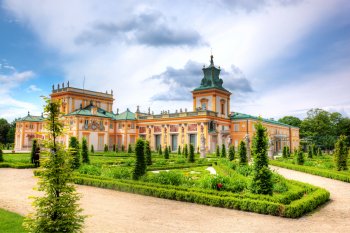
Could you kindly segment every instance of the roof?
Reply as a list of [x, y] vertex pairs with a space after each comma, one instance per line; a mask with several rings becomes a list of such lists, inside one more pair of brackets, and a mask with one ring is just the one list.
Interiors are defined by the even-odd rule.
[[89, 105], [84, 108], [80, 109], [78, 109], [70, 113], [65, 115], [66, 116], [73, 116], [77, 115], [84, 116], [94, 116], [108, 118], [115, 119], [116, 115], [112, 112], [109, 112], [103, 109], [99, 108], [97, 108], [96, 114], [93, 114], [92, 111], [93, 105]]
[[202, 78], [200, 86], [194, 89], [194, 91], [210, 89], [217, 89], [229, 92], [229, 91], [225, 89], [222, 85], [223, 85], [223, 80], [219, 77], [221, 71], [219, 66], [219, 68], [215, 67], [213, 60], [213, 55], [211, 55], [210, 65], [207, 67], [203, 67], [203, 69], [204, 77]]
[[231, 120], [246, 119], [262, 120], [263, 122], [272, 124], [279, 125], [287, 127], [297, 128], [299, 127], [297, 127], [282, 123], [278, 121], [263, 118], [254, 116], [247, 114], [235, 112], [235, 113], [232, 114], [230, 118]]
[[30, 115], [29, 111], [28, 114], [28, 115], [22, 118], [20, 118], [17, 120], [15, 121], [19, 122], [23, 121], [36, 122], [40, 122], [44, 121], [45, 118], [42, 116], [34, 116]]
[[126, 111], [120, 114], [116, 115], [115, 116], [115, 120], [136, 120], [135, 114], [133, 113], [128, 109]]

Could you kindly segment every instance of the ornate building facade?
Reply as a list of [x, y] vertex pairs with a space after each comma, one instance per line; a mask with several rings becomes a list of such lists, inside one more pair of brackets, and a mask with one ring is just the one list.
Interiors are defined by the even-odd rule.
[[[210, 65], [202, 68], [204, 76], [199, 86], [192, 91], [193, 103], [193, 110], [181, 109], [173, 113], [164, 110], [159, 114], [154, 114], [149, 111], [143, 114], [138, 107], [135, 113], [128, 109], [124, 112], [113, 113], [112, 109], [114, 100], [113, 91], [104, 93], [70, 87], [69, 83], [65, 86], [52, 87], [51, 99], [61, 101], [62, 120], [67, 128], [67, 135], [58, 139], [67, 146], [69, 137], [75, 136], [80, 140], [85, 137], [89, 145], [94, 145], [95, 150], [103, 150], [106, 143], [111, 149], [115, 145], [127, 148], [129, 144], [134, 144], [137, 138], [143, 138], [149, 141], [152, 149], [169, 146], [172, 151], [177, 151], [179, 145], [182, 149], [185, 144], [193, 144], [195, 148], [201, 147], [206, 152], [214, 152], [217, 145], [228, 145], [232, 144], [237, 148], [241, 140], [245, 140], [249, 144], [255, 132], [254, 124], [260, 119], [268, 131], [270, 146], [269, 150], [271, 155], [281, 152], [283, 146], [288, 146], [293, 150], [299, 146], [299, 128], [291, 126], [272, 120], [260, 118], [230, 110], [230, 99], [231, 93], [223, 87], [223, 81], [220, 77], [220, 68], [216, 67], [211, 56]], [[44, 116], [32, 116], [28, 113], [26, 117], [19, 119], [16, 123], [15, 150], [30, 150], [34, 138], [44, 139]]]

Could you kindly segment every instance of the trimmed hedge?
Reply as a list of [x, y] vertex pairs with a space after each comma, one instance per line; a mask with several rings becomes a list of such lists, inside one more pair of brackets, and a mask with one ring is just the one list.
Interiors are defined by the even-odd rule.
[[270, 160], [270, 165], [272, 165], [280, 167], [289, 169], [303, 172], [315, 175], [333, 179], [342, 181], [350, 183], [350, 173], [349, 175], [345, 174], [342, 172], [328, 170], [320, 168], [306, 166], [291, 164], [286, 163], [274, 160]]
[[212, 163], [204, 163], [200, 164], [176, 164], [172, 165], [154, 166], [149, 166], [147, 167], [147, 171], [162, 170], [180, 169], [185, 168], [197, 167], [206, 166], [212, 166]]
[[11, 168], [22, 169], [31, 168], [35, 168], [35, 165], [34, 164], [24, 163], [13, 163], [3, 162], [1, 163], [0, 164], [0, 168]]
[[212, 206], [229, 208], [259, 213], [292, 218], [297, 218], [314, 209], [318, 206], [326, 202], [329, 198], [329, 192], [323, 189], [310, 185], [292, 181], [293, 185], [301, 185], [304, 191], [301, 199], [294, 200], [287, 204], [281, 203], [280, 195], [268, 196], [270, 195], [261, 195], [246, 193], [234, 193], [205, 189], [166, 185], [129, 180], [111, 179], [86, 175], [75, 175], [74, 180], [75, 184], [85, 185], [116, 190], [121, 191], [174, 200], [190, 202]]

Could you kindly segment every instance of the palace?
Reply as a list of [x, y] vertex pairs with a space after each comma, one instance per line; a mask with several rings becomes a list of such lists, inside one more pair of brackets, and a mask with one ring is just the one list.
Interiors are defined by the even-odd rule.
[[[264, 126], [268, 129], [269, 141], [269, 155], [280, 153], [284, 146], [289, 146], [293, 150], [299, 146], [299, 128], [268, 119], [264, 119], [230, 110], [230, 101], [231, 93], [223, 87], [223, 81], [220, 77], [220, 68], [216, 67], [211, 56], [210, 65], [202, 68], [204, 76], [199, 86], [192, 91], [193, 103], [193, 110], [181, 109], [173, 113], [164, 110], [159, 114], [154, 114], [149, 111], [145, 114], [137, 108], [136, 112], [132, 112], [128, 109], [124, 112], [113, 113], [112, 108], [114, 100], [113, 91], [104, 93], [70, 87], [69, 82], [65, 85], [52, 87], [51, 99], [62, 101], [61, 110], [64, 114], [62, 120], [67, 128], [67, 134], [58, 140], [68, 146], [69, 137], [74, 136], [80, 140], [85, 137], [89, 145], [94, 145], [95, 150], [100, 151], [104, 149], [105, 143], [110, 149], [115, 145], [126, 148], [130, 144], [134, 144], [137, 138], [143, 138], [149, 141], [153, 150], [160, 147], [170, 146], [172, 151], [177, 151], [179, 145], [182, 149], [185, 144], [193, 144], [195, 148], [202, 147], [205, 152], [214, 152], [217, 145], [225, 144], [227, 148], [231, 143], [237, 148], [241, 140], [245, 140], [249, 145], [254, 135], [254, 124], [261, 119]], [[15, 150], [30, 150], [34, 138], [44, 139], [43, 132], [44, 116], [31, 116], [28, 111], [28, 116], [19, 119], [16, 123]]]

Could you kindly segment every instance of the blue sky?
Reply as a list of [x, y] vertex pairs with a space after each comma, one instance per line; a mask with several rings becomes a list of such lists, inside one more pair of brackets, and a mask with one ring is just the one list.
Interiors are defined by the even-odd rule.
[[70, 81], [71, 85], [81, 88], [85, 76], [85, 87], [99, 92], [113, 89], [115, 97], [114, 112], [118, 108], [122, 111], [128, 108], [135, 111], [138, 104], [145, 112], [149, 106], [156, 114], [162, 110], [191, 109], [191, 90], [199, 84], [202, 77], [201, 67], [209, 64], [209, 57], [212, 49], [215, 64], [221, 67], [224, 86], [232, 92], [231, 105], [232, 111], [277, 118], [287, 115], [304, 117], [307, 110], [318, 107], [331, 111], [338, 111], [345, 115], [350, 116], [350, 16], [350, 2], [346, 0], [230, 0], [217, 0], [171, 1], [114, 1], [80, 0], [55, 2], [34, 0], [26, 1], [0, 0], [0, 116], [10, 120], [26, 115], [28, 111], [38, 116], [42, 110], [41, 96], [50, 94], [52, 84]]

